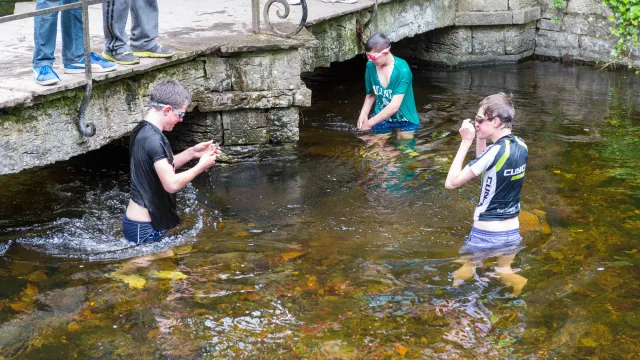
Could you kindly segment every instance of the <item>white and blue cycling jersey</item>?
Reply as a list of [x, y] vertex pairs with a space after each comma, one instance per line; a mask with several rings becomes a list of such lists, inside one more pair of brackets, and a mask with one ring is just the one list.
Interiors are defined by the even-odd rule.
[[510, 134], [501, 138], [493, 144], [486, 148], [484, 152], [477, 158], [471, 161], [468, 165], [473, 173], [477, 176], [482, 175], [482, 184], [480, 198], [474, 213], [474, 220], [487, 221], [497, 221], [517, 217], [520, 211], [520, 199], [528, 155], [528, 149], [523, 140]]

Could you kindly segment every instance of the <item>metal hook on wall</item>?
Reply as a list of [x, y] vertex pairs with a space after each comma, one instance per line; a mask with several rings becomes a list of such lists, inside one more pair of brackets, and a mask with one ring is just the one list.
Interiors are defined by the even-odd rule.
[[86, 110], [91, 99], [92, 91], [92, 77], [91, 62], [90, 47], [89, 24], [88, 7], [89, 5], [88, 0], [82, 0], [82, 15], [83, 29], [84, 55], [86, 88], [80, 106], [77, 122], [78, 129], [84, 136], [89, 137], [95, 136], [96, 128], [93, 123], [85, 123], [85, 118]]
[[356, 31], [359, 41], [364, 45], [366, 41], [365, 42], [364, 36], [364, 32], [369, 26], [373, 21], [377, 15], [378, 4], [378, 0], [375, 0], [375, 1], [373, 9], [367, 11], [371, 14], [370, 15], [369, 19], [362, 25], [357, 24], [357, 28]]

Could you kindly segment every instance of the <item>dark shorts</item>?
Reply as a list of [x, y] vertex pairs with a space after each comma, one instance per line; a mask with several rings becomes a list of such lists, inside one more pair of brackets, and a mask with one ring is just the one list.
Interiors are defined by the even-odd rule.
[[473, 226], [472, 230], [460, 251], [461, 254], [470, 254], [474, 256], [489, 257], [504, 255], [513, 255], [523, 248], [520, 244], [522, 237], [517, 229], [506, 231], [499, 231], [495, 232], [477, 229]]
[[124, 236], [128, 241], [132, 242], [137, 245], [139, 245], [145, 242], [155, 242], [160, 241], [165, 232], [154, 229], [151, 222], [142, 222], [134, 221], [128, 218], [125, 213], [123, 216], [123, 230]]
[[390, 133], [394, 131], [403, 132], [410, 132], [418, 130], [422, 126], [419, 124], [415, 124], [407, 121], [397, 122], [390, 122], [385, 120], [373, 126], [372, 131], [377, 134], [386, 134]]

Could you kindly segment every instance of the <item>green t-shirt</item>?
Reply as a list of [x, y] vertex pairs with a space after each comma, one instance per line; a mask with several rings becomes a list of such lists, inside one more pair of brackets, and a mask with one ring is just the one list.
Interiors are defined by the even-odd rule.
[[392, 72], [388, 86], [385, 88], [381, 86], [377, 73], [375, 64], [369, 61], [366, 66], [365, 78], [366, 94], [375, 94], [376, 100], [374, 112], [378, 113], [391, 102], [393, 96], [404, 94], [404, 97], [398, 112], [385, 120], [391, 122], [398, 122], [407, 121], [416, 124], [420, 123], [415, 103], [412, 86], [412, 74], [409, 66], [405, 60], [394, 56], [395, 63]]

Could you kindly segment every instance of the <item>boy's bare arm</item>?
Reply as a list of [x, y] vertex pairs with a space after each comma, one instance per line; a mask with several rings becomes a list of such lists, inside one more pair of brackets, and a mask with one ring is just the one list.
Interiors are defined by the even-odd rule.
[[377, 124], [392, 116], [397, 113], [402, 103], [405, 94], [393, 95], [391, 102], [387, 105], [377, 114], [373, 117], [365, 121], [361, 129], [363, 130], [367, 130], [371, 128]]
[[366, 122], [371, 111], [371, 109], [376, 100], [375, 94], [370, 93], [372, 94], [367, 94], [365, 97], [364, 103], [359, 116], [357, 126], [360, 129], [365, 122]]
[[475, 134], [475, 128], [471, 124], [469, 119], [463, 121], [463, 123], [459, 131], [462, 137], [462, 141], [448, 173], [445, 183], [445, 188], [450, 190], [458, 187], [472, 179], [476, 176], [467, 165], [463, 170], [462, 166], [467, 153], [472, 145]]

